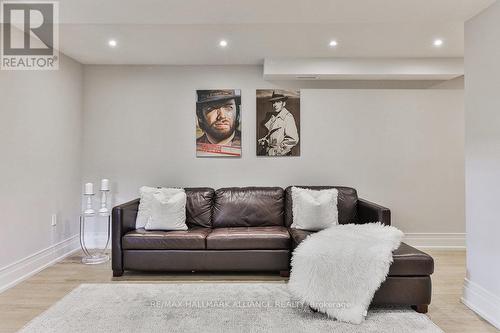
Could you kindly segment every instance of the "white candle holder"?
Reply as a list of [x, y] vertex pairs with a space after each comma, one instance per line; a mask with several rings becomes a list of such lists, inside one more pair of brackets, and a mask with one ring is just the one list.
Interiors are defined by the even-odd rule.
[[102, 190], [101, 188], [101, 207], [99, 210], [99, 215], [104, 216], [108, 216], [109, 214], [110, 213], [108, 208], [107, 207], [107, 192], [109, 192], [109, 188], [108, 190]]
[[87, 193], [83, 194], [87, 197], [86, 201], [87, 201], [86, 205], [86, 209], [84, 211], [84, 215], [89, 216], [91, 216], [95, 214], [95, 211], [92, 206], [92, 197], [95, 195], [92, 193]]

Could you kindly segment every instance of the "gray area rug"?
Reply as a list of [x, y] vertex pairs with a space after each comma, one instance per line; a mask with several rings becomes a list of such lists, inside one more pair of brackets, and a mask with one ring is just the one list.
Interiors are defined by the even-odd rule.
[[286, 283], [235, 283], [131, 284], [114, 283], [116, 284], [82, 284], [49, 309], [25, 326], [21, 332], [178, 332], [345, 332], [383, 332], [388, 333], [443, 332], [427, 316], [417, 313], [410, 309], [378, 309], [370, 310], [366, 319], [361, 325], [346, 324], [329, 319], [323, 314], [311, 312], [308, 307], [291, 299]]

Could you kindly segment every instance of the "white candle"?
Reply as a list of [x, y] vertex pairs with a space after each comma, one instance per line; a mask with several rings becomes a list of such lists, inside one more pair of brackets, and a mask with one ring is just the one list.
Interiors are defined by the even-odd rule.
[[109, 180], [107, 179], [102, 179], [101, 182], [101, 191], [109, 191]]
[[94, 193], [93, 187], [93, 183], [86, 183], [85, 186], [85, 195], [93, 195]]

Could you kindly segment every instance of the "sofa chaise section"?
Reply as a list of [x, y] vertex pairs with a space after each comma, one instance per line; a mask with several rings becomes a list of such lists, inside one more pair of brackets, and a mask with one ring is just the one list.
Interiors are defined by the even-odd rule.
[[[432, 288], [430, 275], [434, 272], [434, 262], [432, 257], [427, 254], [402, 242], [400, 247], [393, 252], [393, 261], [386, 280], [375, 294], [372, 305], [410, 305], [420, 312], [427, 313], [427, 308], [431, 301]], [[358, 199], [355, 190], [347, 188], [338, 188], [339, 192], [339, 223], [352, 223], [352, 219], [357, 219], [356, 223], [380, 222], [386, 225], [391, 225], [390, 209], [362, 199]], [[302, 230], [290, 228], [292, 247], [296, 247], [310, 235], [314, 233], [313, 231]], [[286, 189], [287, 204], [285, 221], [288, 226], [292, 225], [291, 187]], [[346, 209], [356, 209], [356, 213], [352, 212], [345, 212]], [[306, 187], [314, 189], [322, 189], [326, 187]], [[340, 213], [344, 209], [344, 214]], [[357, 205], [352, 204], [356, 201]]]

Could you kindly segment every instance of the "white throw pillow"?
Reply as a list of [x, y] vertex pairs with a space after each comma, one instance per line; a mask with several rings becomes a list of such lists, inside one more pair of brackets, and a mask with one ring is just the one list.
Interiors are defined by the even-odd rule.
[[153, 196], [151, 211], [151, 215], [148, 220], [145, 227], [146, 230], [187, 230], [188, 228], [186, 224], [186, 202], [187, 198], [186, 193], [184, 191], [172, 195], [164, 192], [156, 193]]
[[153, 195], [157, 193], [164, 193], [168, 195], [173, 195], [179, 193], [184, 192], [184, 190], [180, 188], [162, 188], [143, 186], [139, 189], [140, 195], [140, 201], [138, 209], [138, 213], [136, 219], [136, 229], [144, 228], [148, 220], [151, 215], [151, 211], [153, 199]]
[[334, 225], [338, 224], [338, 211], [337, 207], [338, 193], [338, 189], [315, 190], [292, 187], [292, 204], [293, 222], [291, 226], [293, 228], [314, 231], [322, 230]]

